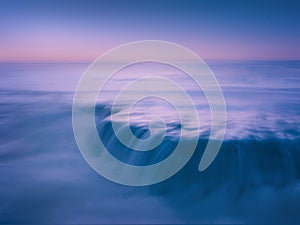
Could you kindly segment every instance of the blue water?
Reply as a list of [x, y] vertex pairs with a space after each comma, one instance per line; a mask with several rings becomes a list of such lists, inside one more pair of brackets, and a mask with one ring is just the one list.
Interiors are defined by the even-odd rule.
[[[183, 169], [173, 177], [161, 183], [144, 187], [131, 187], [115, 184], [100, 176], [87, 165], [77, 147], [72, 128], [72, 102], [77, 83], [88, 65], [84, 64], [0, 64], [0, 223], [142, 223], [296, 223], [300, 221], [300, 123], [300, 62], [293, 61], [247, 62], [226, 62], [208, 62], [208, 64], [218, 79], [224, 94], [227, 110], [227, 129], [224, 142], [218, 156], [208, 169], [200, 173], [197, 168], [210, 132], [209, 127], [210, 116], [204, 95], [182, 74], [165, 67], [150, 64], [142, 66], [148, 71], [172, 77], [186, 89], [194, 101], [197, 108], [201, 124], [199, 141], [195, 154]], [[158, 116], [162, 116], [168, 126], [167, 137], [159, 147], [149, 155], [124, 149], [115, 137], [110, 125], [111, 99], [123, 84], [136, 78], [142, 67], [136, 67], [123, 71], [119, 76], [124, 79], [113, 80], [107, 86], [104, 94], [97, 103], [95, 116], [99, 135], [105, 144], [110, 147], [112, 155], [125, 162], [136, 165], [146, 165], [162, 160], [170, 154], [176, 143], [181, 128], [176, 114], [169, 105], [153, 99], [147, 99], [136, 106], [131, 115], [130, 121], [133, 132], [138, 136], [146, 138], [149, 134], [147, 128], [148, 120]], [[192, 124], [185, 129], [194, 129]]]

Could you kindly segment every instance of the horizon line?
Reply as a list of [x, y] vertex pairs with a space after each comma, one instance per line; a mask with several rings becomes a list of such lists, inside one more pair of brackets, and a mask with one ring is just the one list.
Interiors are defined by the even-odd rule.
[[[95, 60], [57, 60], [59, 61], [51, 60], [29, 60], [31, 61], [23, 60], [0, 60], [0, 63], [3, 64], [16, 64], [20, 63], [25, 64], [44, 64], [42, 63], [49, 64], [60, 64], [58, 63], [67, 64], [67, 63], [74, 64], [84, 64], [91, 63], [95, 62], [96, 58]], [[250, 61], [255, 62], [253, 61], [260, 62], [268, 62], [275, 61], [273, 62], [280, 61], [300, 61], [300, 58], [281, 58], [283, 59], [277, 58], [271, 58], [263, 59], [265, 58], [257, 59], [216, 59], [206, 58], [208, 59], [203, 58], [202, 60], [206, 62], [245, 62]]]

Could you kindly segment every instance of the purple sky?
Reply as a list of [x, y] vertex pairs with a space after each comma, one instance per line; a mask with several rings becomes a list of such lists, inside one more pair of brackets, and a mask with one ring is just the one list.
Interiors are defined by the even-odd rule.
[[300, 47], [299, 43], [300, 37], [300, 1], [255, 1], [171, 1], [167, 0], [157, 1], [92, 1], [17, 1], [1, 0], [0, 5], [0, 61], [91, 61], [108, 50], [120, 44], [133, 41], [148, 39], [155, 39], [175, 42], [191, 49], [205, 59], [235, 59], [239, 60], [248, 59], [258, 60], [263, 59], [300, 59]]

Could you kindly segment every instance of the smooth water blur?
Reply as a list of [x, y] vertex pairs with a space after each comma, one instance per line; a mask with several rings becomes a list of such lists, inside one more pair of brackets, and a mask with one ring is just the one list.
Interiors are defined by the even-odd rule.
[[[72, 103], [77, 84], [88, 65], [84, 64], [0, 64], [0, 207], [0, 223], [208, 223], [212, 222], [227, 223], [272, 223], [297, 222], [300, 218], [298, 214], [300, 207], [300, 138], [300, 62], [259, 62], [210, 62], [209, 66], [215, 74], [223, 91], [226, 103], [228, 120], [225, 140], [221, 150], [215, 161], [206, 171], [199, 173], [197, 168], [210, 131], [210, 119], [209, 107], [204, 95], [186, 75], [177, 69], [164, 65], [149, 63], [126, 68], [118, 73], [106, 86], [102, 95], [99, 95], [95, 116], [99, 134], [116, 158], [129, 163], [141, 165], [159, 161], [168, 156], [175, 144], [181, 129], [193, 129], [194, 124], [181, 128], [177, 113], [171, 105], [157, 98], [148, 98], [138, 102], [132, 110], [129, 121], [135, 134], [146, 139], [149, 120], [158, 117], [163, 118], [168, 126], [167, 138], [154, 154], [148, 157], [132, 152], [125, 154], [120, 144], [115, 139], [110, 123], [110, 107], [112, 99], [122, 86], [139, 77], [141, 72], [169, 78], [181, 85], [189, 93], [197, 108], [201, 125], [199, 143], [195, 154], [187, 165], [177, 174], [170, 179], [149, 187], [127, 187], [110, 182], [95, 173], [85, 162], [77, 148], [72, 129]], [[135, 94], [128, 92], [128, 98]]]

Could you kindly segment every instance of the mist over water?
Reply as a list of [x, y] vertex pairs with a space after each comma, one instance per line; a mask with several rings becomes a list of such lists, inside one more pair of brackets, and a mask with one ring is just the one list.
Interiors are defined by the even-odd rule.
[[[177, 69], [164, 65], [147, 63], [126, 68], [118, 73], [105, 87], [97, 102], [95, 119], [99, 135], [113, 156], [124, 162], [135, 165], [148, 165], [162, 160], [172, 153], [182, 129], [191, 130], [191, 138], [193, 129], [199, 129], [200, 133], [199, 141], [195, 154], [183, 169], [173, 177], [161, 183], [145, 187], [129, 187], [116, 184], [101, 177], [88, 166], [77, 147], [72, 130], [72, 103], [77, 84], [88, 65], [84, 64], [0, 64], [0, 223], [188, 223], [291, 223], [299, 221], [300, 193], [300, 62], [277, 61], [267, 62], [227, 62], [208, 62], [220, 84], [225, 98], [227, 110], [227, 129], [224, 142], [218, 156], [209, 168], [202, 172], [198, 172], [198, 166], [210, 132], [210, 122], [211, 118], [208, 105], [204, 95], [186, 75]], [[181, 127], [178, 116], [172, 105], [161, 99], [147, 98], [137, 103], [130, 113], [130, 121], [132, 132], [141, 138], [149, 137], [149, 120], [158, 117], [164, 119], [167, 129], [166, 136], [161, 145], [152, 151], [145, 153], [126, 149], [116, 138], [111, 126], [110, 112], [113, 98], [123, 85], [139, 77], [141, 73], [169, 78], [181, 85], [191, 97], [195, 104], [199, 115], [200, 128], [191, 123], [186, 127]], [[121, 110], [116, 118], [121, 122], [126, 122]], [[127, 93], [129, 98], [136, 93]]]

